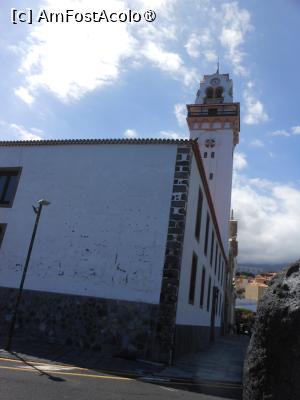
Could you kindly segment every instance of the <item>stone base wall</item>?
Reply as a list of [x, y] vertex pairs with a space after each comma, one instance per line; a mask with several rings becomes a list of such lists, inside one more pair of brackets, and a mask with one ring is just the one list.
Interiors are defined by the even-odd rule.
[[[176, 325], [175, 338], [175, 344], [174, 359], [178, 359], [185, 354], [191, 353], [203, 350], [205, 348], [207, 348], [210, 342], [210, 326], [200, 326], [180, 325]], [[221, 328], [217, 327], [215, 330], [215, 337], [217, 338], [221, 333]]]
[[[141, 357], [151, 358], [153, 343], [158, 311], [158, 305], [135, 302], [131, 302], [72, 295], [25, 290], [23, 294], [18, 314], [16, 329], [16, 334], [21, 333], [23, 337], [44, 340], [48, 342], [63, 344], [77, 347], [93, 349], [112, 354], [129, 353]], [[0, 335], [6, 337], [14, 308], [17, 290], [13, 289], [0, 287]]]
[[190, 172], [191, 154], [192, 150], [190, 145], [178, 147], [174, 176], [174, 182], [169, 219], [169, 223], [167, 240], [160, 298], [160, 303], [155, 351], [155, 358], [160, 361], [166, 363], [171, 364], [174, 356], [175, 330], [178, 295], [182, 254], [185, 227], [186, 213], [189, 184]]

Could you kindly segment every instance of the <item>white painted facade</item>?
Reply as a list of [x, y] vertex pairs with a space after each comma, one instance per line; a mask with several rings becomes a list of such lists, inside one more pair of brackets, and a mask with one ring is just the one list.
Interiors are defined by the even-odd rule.
[[0, 287], [18, 287], [31, 236], [35, 218], [32, 208], [41, 197], [49, 200], [52, 204], [43, 208], [25, 284], [26, 289], [69, 294], [85, 295], [103, 298], [136, 301], [158, 304], [160, 294], [168, 227], [177, 144], [146, 144], [105, 144], [18, 146], [0, 147], [0, 167], [22, 167], [22, 172], [12, 208], [0, 208], [0, 222], [8, 224], [0, 250]]
[[[216, 227], [213, 223], [212, 213], [209, 207], [204, 187], [195, 158], [193, 156], [191, 167], [190, 187], [189, 188], [185, 231], [181, 268], [177, 310], [176, 324], [181, 325], [203, 326], [209, 327], [211, 323], [211, 315], [213, 286], [219, 287], [218, 310], [215, 319], [215, 327], [221, 327], [221, 311], [224, 299], [224, 277], [225, 271], [224, 258], [220, 250], [220, 246], [216, 234]], [[198, 259], [197, 267], [194, 304], [189, 304], [189, 297], [193, 253], [197, 255]], [[199, 186], [203, 194], [203, 198], [201, 222], [199, 241], [195, 238], [195, 227], [198, 203], [198, 196]], [[206, 225], [206, 218], [208, 212], [210, 219], [210, 225], [207, 256], [204, 253], [204, 248]], [[202, 281], [202, 269], [205, 268], [204, 300], [202, 308], [200, 305], [200, 300]], [[210, 264], [211, 242], [211, 236], [212, 228], [215, 234], [215, 243], [213, 249], [213, 253], [212, 264]], [[209, 279], [211, 279], [211, 285], [210, 296], [208, 299]], [[217, 264], [216, 263], [216, 243], [218, 243]], [[219, 267], [219, 259], [221, 253], [221, 263]], [[207, 303], [209, 300], [209, 310], [207, 310]]]
[[224, 247], [228, 255], [229, 225], [231, 202], [233, 161], [233, 154], [235, 146], [238, 141], [237, 120], [239, 121], [239, 108], [236, 103], [233, 103], [233, 84], [228, 74], [221, 74], [217, 73], [210, 75], [205, 75], [200, 85], [195, 101], [195, 105], [202, 105], [203, 107], [195, 109], [199, 114], [189, 118], [190, 139], [197, 139], [203, 162], [215, 210]]
[[[207, 178], [217, 217], [224, 246], [226, 249], [229, 237], [229, 220], [231, 205], [232, 179], [233, 161], [233, 133], [231, 129], [219, 129], [206, 131], [206, 130], [195, 129], [189, 133], [192, 139], [197, 138]], [[207, 140], [214, 140], [215, 144], [214, 147], [206, 147]], [[212, 158], [212, 153], [214, 153], [214, 158]]]

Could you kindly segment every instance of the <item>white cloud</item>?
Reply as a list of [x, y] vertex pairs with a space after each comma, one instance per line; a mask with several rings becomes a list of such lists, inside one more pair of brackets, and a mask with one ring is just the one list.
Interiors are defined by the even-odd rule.
[[230, 1], [224, 2], [219, 8], [215, 7], [213, 1], [202, 1], [199, 14], [203, 17], [199, 21], [200, 24], [205, 25], [205, 31], [201, 30], [196, 30], [190, 34], [185, 45], [185, 49], [191, 58], [198, 58], [209, 63], [216, 63], [220, 49], [220, 44], [225, 52], [225, 58], [232, 66], [235, 73], [239, 75], [247, 75], [249, 71], [244, 64], [244, 60], [245, 54], [242, 48], [249, 32], [253, 30], [251, 23], [251, 16], [248, 10], [240, 7], [238, 1]]
[[268, 135], [273, 136], [278, 136], [289, 137], [290, 135], [290, 133], [285, 130], [277, 130], [272, 132]]
[[38, 131], [40, 135], [43, 132], [39, 129], [33, 128], [30, 130], [29, 130], [25, 128], [21, 125], [18, 125], [13, 123], [8, 126], [12, 129], [13, 134], [14, 132], [18, 140], [40, 140], [43, 138], [35, 133]]
[[[228, 1], [218, 8], [214, 7], [213, 0], [202, 0], [200, 17], [196, 12], [188, 18], [192, 21], [188, 30], [182, 24], [182, 17], [177, 8], [178, 0], [155, 0], [150, 4], [157, 14], [157, 20], [153, 23], [79, 23], [74, 22], [64, 23], [33, 24], [24, 42], [19, 44], [19, 53], [21, 57], [20, 71], [25, 79], [20, 87], [15, 90], [15, 94], [30, 105], [41, 89], [49, 91], [64, 102], [78, 100], [89, 93], [116, 82], [123, 71], [129, 68], [141, 68], [149, 64], [186, 85], [194, 85], [200, 78], [199, 69], [189, 65], [183, 57], [184, 48], [192, 58], [199, 58], [201, 63], [198, 67], [208, 63], [216, 63], [221, 44], [229, 62], [233, 65], [234, 72], [245, 75], [246, 69], [244, 65], [242, 48], [248, 33], [252, 29], [249, 12], [239, 6], [237, 1]], [[70, 8], [85, 12], [99, 10], [98, 0], [91, 0], [87, 3], [82, 0], [62, 0], [58, 3], [54, 0], [43, 0], [42, 8], [59, 12]], [[149, 2], [142, 0], [102, 0], [100, 8], [108, 11], [123, 11], [129, 8], [141, 11], [149, 9]], [[198, 29], [201, 22], [205, 29]], [[256, 109], [261, 104], [257, 102]]]
[[300, 135], [300, 126], [293, 126], [295, 127], [291, 127], [290, 130], [282, 129], [276, 130], [272, 132], [269, 133], [269, 136], [289, 137], [293, 135]]
[[292, 133], [295, 135], [300, 135], [300, 126], [298, 125], [299, 126], [295, 126], [290, 129], [292, 129]]
[[[114, 24], [86, 23], [79, 25], [75, 22], [58, 24], [52, 23], [39, 24], [35, 26], [27, 39], [27, 50], [21, 64], [21, 70], [25, 76], [27, 84], [26, 88], [30, 96], [34, 96], [36, 89], [41, 87], [49, 90], [62, 100], [78, 99], [88, 92], [105, 85], [110, 84], [118, 78], [121, 60], [134, 52], [134, 40], [130, 35], [125, 24], [118, 23]], [[74, 8], [74, 1], [68, 0], [63, 0], [58, 3], [54, 0], [45, 0], [44, 9], [60, 11]], [[109, 10], [126, 9], [123, 1], [116, 0], [102, 1], [101, 6]], [[76, 1], [76, 9], [84, 11], [97, 10], [99, 5], [97, 0], [91, 0], [87, 5], [81, 1]], [[102, 37], [109, 38], [109, 40], [98, 40]]]
[[19, 88], [14, 90], [15, 95], [19, 97], [21, 99], [27, 104], [30, 105], [33, 103], [34, 99], [34, 98], [25, 87], [20, 86]]
[[262, 122], [265, 122], [269, 120], [269, 118], [265, 110], [264, 111], [264, 106], [262, 102], [256, 98], [252, 91], [252, 85], [250, 89], [249, 86], [244, 92], [244, 96], [243, 94], [245, 105], [245, 114], [244, 119], [243, 119], [245, 123], [251, 125], [258, 124]]
[[169, 73], [175, 78], [179, 79], [186, 85], [190, 85], [193, 83], [197, 82], [198, 74], [196, 70], [192, 68], [187, 68], [179, 54], [165, 50], [162, 44], [151, 42], [153, 41], [148, 41], [143, 47], [141, 54], [149, 60], [153, 65], [157, 67], [162, 71]]
[[41, 129], [35, 128], [28, 129], [23, 126], [23, 125], [12, 123], [8, 123], [2, 120], [0, 122], [0, 131], [1, 139], [4, 140], [42, 140], [42, 137], [44, 133]]
[[207, 62], [216, 63], [218, 59], [217, 53], [213, 50], [207, 50], [203, 52], [203, 55]]
[[226, 58], [232, 63], [235, 73], [239, 75], [246, 75], [248, 71], [242, 63], [243, 62], [244, 54], [240, 48], [245, 41], [246, 36], [253, 28], [250, 22], [251, 18], [250, 13], [245, 9], [240, 9], [237, 1], [234, 1], [223, 4], [219, 13], [219, 18], [221, 25], [221, 32], [219, 36], [219, 40], [226, 51]]
[[235, 152], [234, 155], [233, 165], [234, 171], [240, 171], [246, 168], [248, 164], [247, 162], [246, 155], [243, 153]]
[[260, 179], [250, 179], [244, 176], [235, 175], [233, 186], [232, 201], [235, 212], [239, 225], [239, 239], [240, 247], [239, 262], [266, 263], [285, 263], [299, 258], [300, 254], [299, 248], [300, 236], [300, 211], [299, 207], [300, 199], [300, 190], [286, 184], [282, 184]]
[[[174, 7], [176, 0], [155, 1], [151, 6], [160, 18], [160, 22], [150, 23], [142, 22], [138, 24], [122, 23], [83, 23], [79, 24], [75, 22], [39, 24], [34, 25], [28, 36], [19, 48], [23, 48], [20, 71], [25, 76], [25, 82], [22, 87], [15, 90], [16, 94], [28, 103], [32, 102], [39, 89], [43, 88], [51, 92], [62, 101], [78, 100], [88, 93], [104, 86], [113, 84], [125, 68], [131, 67], [136, 68], [150, 63], [160, 70], [170, 74], [174, 79], [179, 79], [187, 85], [198, 80], [196, 69], [187, 67], [178, 53], [167, 48], [168, 42], [176, 41], [176, 32], [177, 26], [174, 15]], [[102, 0], [101, 9], [118, 12], [134, 8], [141, 11], [149, 8], [149, 4], [142, 0], [135, 0], [129, 4], [129, 0]], [[43, 8], [57, 12], [75, 8], [73, 0], [61, 0], [58, 5], [56, 0], [44, 0]], [[76, 10], [84, 12], [99, 10], [99, 1], [91, 0], [87, 3], [79, 0], [76, 3]]]
[[192, 58], [204, 58], [208, 62], [217, 62], [218, 57], [214, 48], [215, 43], [209, 30], [205, 31], [207, 32], [201, 33], [195, 32], [190, 35], [185, 46], [184, 46], [188, 54]]
[[127, 129], [124, 133], [124, 137], [131, 139], [136, 138], [138, 137], [138, 133], [135, 130], [131, 129]]
[[174, 73], [179, 71], [183, 66], [183, 62], [181, 58], [177, 53], [164, 51], [158, 44], [149, 41], [142, 53], [151, 61], [158, 66], [161, 70]]
[[187, 117], [186, 105], [182, 103], [177, 103], [179, 104], [175, 104], [174, 108], [174, 112], [179, 125], [181, 126], [185, 126], [186, 124], [186, 115]]
[[167, 139], [176, 139], [174, 140], [181, 139], [188, 139], [188, 136], [184, 134], [178, 133], [174, 131], [160, 131], [160, 136]]
[[264, 147], [264, 145], [263, 141], [262, 141], [259, 139], [255, 139], [251, 141], [250, 144], [253, 147]]
[[194, 33], [192, 33], [189, 38], [185, 46], [186, 50], [190, 57], [194, 58], [198, 58], [200, 55], [200, 50], [199, 50], [201, 42], [199, 37]]

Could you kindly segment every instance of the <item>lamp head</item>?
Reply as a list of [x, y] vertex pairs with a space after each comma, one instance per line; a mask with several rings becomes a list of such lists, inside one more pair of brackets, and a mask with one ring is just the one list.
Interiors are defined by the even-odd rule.
[[48, 201], [44, 199], [42, 199], [38, 201], [38, 204], [44, 206], [46, 206], [52, 204]]

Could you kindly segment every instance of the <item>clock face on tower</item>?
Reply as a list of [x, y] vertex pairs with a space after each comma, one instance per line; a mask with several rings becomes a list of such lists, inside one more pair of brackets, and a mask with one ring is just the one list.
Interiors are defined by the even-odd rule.
[[215, 86], [216, 84], [217, 86], [220, 82], [220, 79], [218, 78], [214, 78], [212, 79], [211, 79], [210, 83]]

